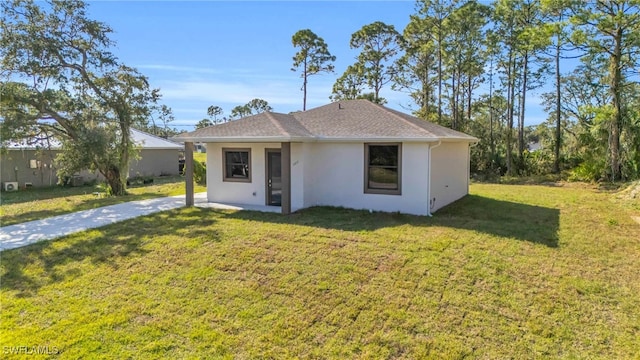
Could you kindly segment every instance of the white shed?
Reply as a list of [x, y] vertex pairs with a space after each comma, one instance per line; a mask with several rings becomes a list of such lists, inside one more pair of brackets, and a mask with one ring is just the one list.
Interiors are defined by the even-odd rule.
[[207, 145], [207, 198], [209, 202], [282, 206], [282, 212], [286, 213], [313, 206], [339, 206], [357, 209], [427, 215], [468, 194], [469, 178], [469, 146], [476, 138], [364, 100], [352, 100], [333, 103], [306, 111], [286, 114], [268, 112], [182, 134], [173, 139], [187, 143], [200, 142]]

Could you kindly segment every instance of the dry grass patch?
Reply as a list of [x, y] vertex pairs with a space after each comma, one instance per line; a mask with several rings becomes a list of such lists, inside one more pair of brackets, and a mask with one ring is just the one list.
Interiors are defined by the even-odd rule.
[[317, 207], [287, 217], [276, 214], [189, 209], [165, 212], [2, 253], [2, 317], [0, 346], [46, 345], [59, 347], [62, 358], [110, 357], [219, 358], [435, 358], [637, 358], [640, 323], [640, 226], [630, 219], [628, 208], [619, 206], [611, 194], [585, 189], [540, 186], [472, 185], [472, 195], [442, 210], [431, 218]]

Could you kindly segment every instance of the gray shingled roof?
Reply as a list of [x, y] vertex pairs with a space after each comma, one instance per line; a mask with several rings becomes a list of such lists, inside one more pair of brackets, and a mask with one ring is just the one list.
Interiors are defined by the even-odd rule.
[[174, 142], [151, 134], [132, 128], [131, 133], [132, 138], [135, 144], [139, 146], [143, 149], [182, 149], [183, 145]]
[[373, 103], [367, 100], [347, 100], [333, 103], [305, 111], [286, 114], [268, 112], [178, 135], [174, 139], [178, 141], [209, 142], [223, 142], [296, 141], [304, 142], [321, 141], [417, 141], [425, 142], [444, 141], [457, 141], [476, 142], [476, 138]]
[[258, 114], [233, 121], [200, 129], [190, 133], [181, 134], [173, 138], [178, 141], [189, 141], [182, 138], [191, 139], [195, 137], [206, 139], [211, 139], [215, 138], [239, 141], [247, 141], [251, 142], [257, 139], [262, 139], [280, 141], [283, 139], [297, 139], [303, 141], [314, 136], [291, 115], [268, 112]]
[[[142, 149], [182, 149], [183, 145], [153, 135], [136, 129], [131, 128], [131, 135], [134, 142], [137, 145]], [[45, 149], [58, 150], [62, 147], [62, 143], [58, 140], [54, 138], [31, 138], [27, 139], [23, 139], [20, 141], [8, 141], [3, 143], [2, 146], [8, 150], [30, 150]]]

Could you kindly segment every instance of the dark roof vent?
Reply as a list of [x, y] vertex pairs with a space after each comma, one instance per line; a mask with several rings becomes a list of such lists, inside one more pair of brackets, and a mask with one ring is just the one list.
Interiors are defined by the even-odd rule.
[[341, 103], [338, 103], [338, 109], [342, 109]]

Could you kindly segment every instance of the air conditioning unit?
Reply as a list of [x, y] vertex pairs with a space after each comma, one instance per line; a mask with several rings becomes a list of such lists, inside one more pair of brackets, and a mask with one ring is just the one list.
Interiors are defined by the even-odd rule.
[[4, 191], [17, 191], [18, 189], [18, 182], [4, 182], [3, 187]]

